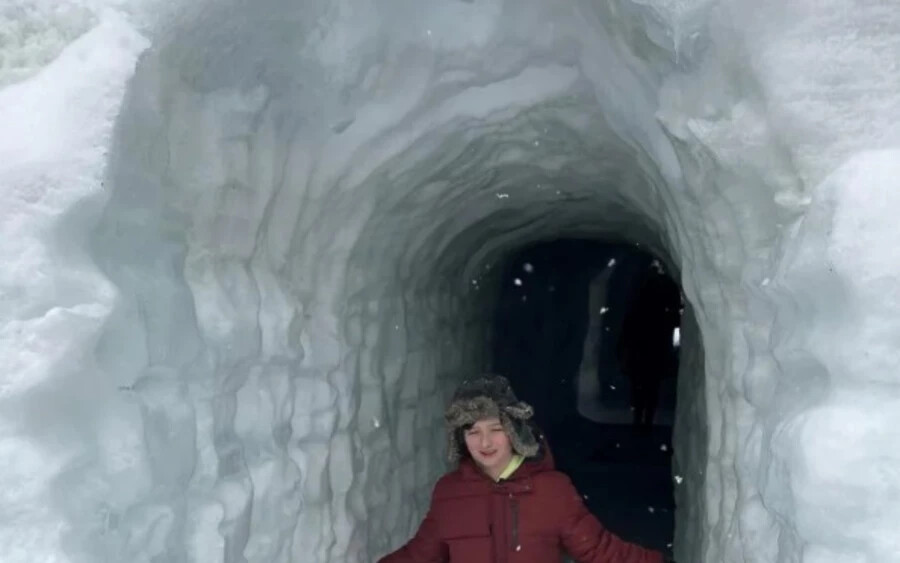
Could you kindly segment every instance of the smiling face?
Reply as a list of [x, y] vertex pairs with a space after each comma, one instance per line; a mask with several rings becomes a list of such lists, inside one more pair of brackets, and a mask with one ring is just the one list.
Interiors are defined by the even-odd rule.
[[480, 420], [464, 431], [465, 440], [468, 451], [477, 465], [491, 477], [496, 480], [510, 462], [513, 456], [512, 446], [499, 418], [494, 417]]

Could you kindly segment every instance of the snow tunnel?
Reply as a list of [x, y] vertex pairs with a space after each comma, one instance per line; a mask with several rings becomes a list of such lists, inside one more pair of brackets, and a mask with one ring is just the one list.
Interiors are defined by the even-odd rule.
[[[517, 46], [522, 30], [500, 40], [472, 33], [453, 57], [422, 49], [421, 41], [454, 42], [449, 29], [421, 30], [414, 38], [392, 28], [374, 44], [348, 45], [362, 37], [324, 38], [316, 48], [333, 47], [333, 68], [305, 64], [284, 55], [301, 51], [305, 13], [248, 9], [237, 3], [206, 12], [170, 31], [166, 41], [141, 59], [118, 121], [108, 177], [112, 194], [92, 241], [93, 257], [122, 297], [98, 344], [98, 359], [139, 413], [147, 442], [145, 477], [154, 494], [132, 511], [172, 530], [159, 538], [184, 535], [178, 546], [138, 544], [137, 550], [229, 561], [274, 559], [289, 545], [292, 553], [311, 554], [311, 561], [366, 560], [399, 545], [417, 526], [436, 478], [445, 469], [442, 407], [460, 378], [489, 369], [499, 263], [526, 245], [552, 237], [626, 238], [682, 265], [681, 208], [658, 163], [632, 146], [659, 143], [649, 128], [650, 113], [633, 106], [625, 116], [603, 105], [636, 104], [640, 80], [626, 72], [611, 45], [599, 46], [581, 73], [572, 66], [580, 56], [559, 37], [546, 46]], [[618, 90], [603, 101], [590, 74], [620, 72]], [[491, 70], [471, 70], [472, 65], [502, 45], [504, 64]], [[704, 435], [706, 417], [688, 418], [684, 431]], [[382, 61], [364, 61], [375, 44], [393, 54]], [[685, 449], [685, 463], [699, 464], [706, 454]], [[696, 477], [683, 483], [688, 495], [699, 496]], [[675, 154], [663, 150], [663, 167], [675, 166]], [[698, 395], [703, 377], [684, 378]], [[461, 18], [472, 7], [462, 4], [450, 12]]]
[[0, 15], [15, 31], [0, 60], [1, 263], [0, 280], [0, 484], [0, 536], [4, 562], [370, 562], [406, 541], [421, 519], [435, 480], [446, 470], [442, 411], [460, 377], [491, 369], [494, 321], [504, 264], [524, 249], [547, 240], [625, 241], [659, 257], [682, 288], [686, 307], [673, 442], [675, 554], [680, 563], [866, 563], [900, 561], [900, 453], [900, 401], [896, 339], [900, 305], [896, 246], [899, 201], [896, 119], [900, 106], [895, 80], [900, 14], [877, 1], [779, 2], [517, 0], [276, 0], [17, 2]]

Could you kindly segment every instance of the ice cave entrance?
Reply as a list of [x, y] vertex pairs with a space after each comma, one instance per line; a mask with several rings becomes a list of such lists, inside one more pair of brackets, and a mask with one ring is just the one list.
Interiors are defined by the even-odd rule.
[[[679, 348], [672, 335], [680, 329], [683, 304], [679, 287], [664, 267], [661, 259], [627, 242], [565, 239], [537, 242], [510, 253], [497, 267], [503, 272], [496, 299], [492, 349], [492, 370], [509, 376], [520, 397], [536, 407], [536, 420], [547, 436], [560, 469], [572, 477], [590, 509], [617, 535], [663, 551], [671, 547], [674, 531], [674, 473], [671, 463]], [[691, 350], [687, 357], [698, 357], [700, 350]], [[652, 404], [652, 415], [645, 409]]]
[[[485, 370], [526, 372], [497, 307], [520, 307], [529, 283], [546, 270], [522, 271], [521, 254], [565, 238], [582, 258], [590, 245], [638, 247], [657, 258], [684, 291], [672, 449], [676, 559], [683, 563], [900, 562], [900, 449], [898, 225], [900, 11], [891, 2], [423, 0], [16, 1], [0, 10], [0, 358], [0, 484], [0, 551], [4, 561], [367, 563], [405, 542], [420, 521], [436, 479], [447, 469], [442, 412], [460, 377]], [[610, 352], [586, 336], [565, 340], [566, 393], [542, 391], [554, 378], [519, 381], [557, 437], [566, 420], [606, 420], [623, 412], [593, 401], [604, 382], [592, 376]], [[579, 269], [580, 333], [608, 326], [590, 323], [591, 296], [616, 301], [613, 278]]]
[[[290, 553], [310, 553], [312, 561], [367, 560], [402, 544], [417, 527], [436, 479], [446, 470], [442, 409], [461, 377], [493, 368], [517, 378], [516, 351], [497, 329], [512, 288], [505, 267], [514, 267], [516, 249], [540, 254], [539, 242], [559, 239], [569, 255], [586, 258], [558, 288], [580, 295], [579, 323], [588, 327], [590, 296], [620, 301], [622, 291], [603, 288], [631, 285], [618, 272], [638, 271], [637, 249], [655, 256], [695, 299], [697, 283], [682, 252], [694, 251], [681, 206], [694, 204], [667, 188], [675, 164], [669, 151], [658, 164], [632, 146], [645, 112], [625, 115], [604, 108], [592, 85], [567, 66], [521, 64], [483, 88], [465, 74], [435, 69], [449, 89], [409, 70], [432, 59], [402, 59], [334, 98], [331, 77], [276, 58], [289, 51], [281, 38], [224, 13], [214, 26], [206, 17], [172, 35], [140, 60], [117, 121], [107, 176], [110, 194], [91, 240], [92, 259], [116, 290], [116, 303], [97, 342], [97, 364], [119, 384], [120, 431], [140, 434], [143, 480], [125, 489], [109, 512], [130, 514], [120, 552], [161, 552], [171, 559], [280, 561]], [[693, 468], [675, 493], [679, 522], [701, 522], [706, 440], [704, 384], [698, 328], [688, 307], [682, 329], [680, 397], [691, 397], [676, 419], [674, 461]], [[568, 364], [567, 391], [535, 395], [561, 404], [536, 404], [552, 435], [575, 413], [597, 414], [587, 389], [600, 381], [577, 375], [604, 368], [595, 358], [581, 366], [586, 337], [577, 330], [553, 356]], [[676, 529], [677, 542], [694, 552], [706, 541], [699, 526]], [[216, 46], [235, 34], [248, 43], [230, 55]], [[407, 100], [403, 81], [421, 79], [426, 90]], [[129, 545], [139, 529], [153, 545]], [[526, 282], [544, 274], [538, 269], [518, 275]], [[151, 532], [162, 513], [167, 532]], [[671, 538], [670, 523], [657, 536]]]

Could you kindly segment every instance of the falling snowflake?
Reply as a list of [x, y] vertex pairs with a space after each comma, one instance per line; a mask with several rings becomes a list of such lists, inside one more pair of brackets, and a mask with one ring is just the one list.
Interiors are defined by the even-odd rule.
[[616, 259], [614, 258], [612, 258], [608, 263], [608, 267], [613, 267], [616, 263]]
[[534, 270], [534, 266], [530, 263], [525, 263], [523, 266], [524, 271], [528, 273], [532, 273]]
[[601, 316], [602, 315], [606, 314], [609, 310], [609, 308], [607, 307], [602, 307], [600, 311]]
[[519, 278], [515, 278], [514, 281], [514, 285], [518, 286], [522, 286], [522, 280]]
[[680, 485], [683, 481], [683, 477], [676, 475], [674, 478], [675, 482]]
[[651, 514], [655, 513], [655, 508], [651, 506], [649, 508], [648, 506], [648, 510]]
[[614, 385], [610, 384], [609, 386], [611, 390], [615, 390], [618, 388]]
[[664, 452], [669, 450], [666, 444], [662, 444], [660, 447], [660, 450]]
[[507, 193], [497, 193], [496, 196], [499, 199], [505, 199], [509, 198], [509, 194]]
[[377, 429], [381, 427], [381, 423], [380, 421], [377, 417], [373, 417], [372, 422], [373, 426]]

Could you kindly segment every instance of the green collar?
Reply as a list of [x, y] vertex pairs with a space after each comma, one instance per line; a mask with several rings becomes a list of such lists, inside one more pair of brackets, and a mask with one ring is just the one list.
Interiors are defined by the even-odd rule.
[[497, 480], [498, 482], [507, 479], [512, 476], [515, 472], [524, 462], [524, 457], [520, 455], [515, 454]]

